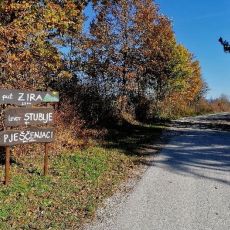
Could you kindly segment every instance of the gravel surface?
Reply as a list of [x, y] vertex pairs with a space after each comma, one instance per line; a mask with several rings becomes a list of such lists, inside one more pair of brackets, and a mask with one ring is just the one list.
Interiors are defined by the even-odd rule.
[[[178, 127], [174, 129], [173, 136], [169, 143], [165, 145], [160, 154], [153, 160], [146, 163], [148, 167], [139, 180], [131, 183], [131, 188], [129, 193], [122, 193], [116, 194], [106, 201], [106, 207], [102, 209], [98, 210], [97, 218], [95, 222], [85, 227], [85, 230], [230, 230], [230, 132], [219, 130], [208, 129], [203, 126], [199, 128], [199, 122], [224, 124], [229, 126], [230, 114], [225, 113], [215, 115], [203, 116], [192, 118], [188, 118], [174, 122]], [[197, 125], [189, 128], [193, 122]], [[187, 128], [183, 123], [186, 122]]]

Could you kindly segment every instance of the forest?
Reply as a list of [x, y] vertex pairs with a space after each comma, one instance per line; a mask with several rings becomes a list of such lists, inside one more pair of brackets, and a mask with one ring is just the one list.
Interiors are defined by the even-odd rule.
[[[56, 141], [51, 148], [54, 154], [67, 150], [79, 149], [87, 145], [94, 146], [94, 138], [101, 138], [108, 134], [108, 127], [124, 123], [124, 121], [153, 124], [154, 122], [192, 115], [225, 111], [230, 111], [230, 102], [226, 96], [211, 100], [205, 98], [208, 86], [202, 75], [201, 65], [194, 55], [182, 44], [178, 43], [173, 28], [173, 23], [166, 15], [162, 14], [158, 5], [153, 0], [49, 0], [29, 1], [19, 0], [0, 0], [0, 83], [2, 89], [18, 89], [44, 91], [58, 91], [60, 95], [60, 101], [55, 107], [55, 125], [57, 130]], [[79, 174], [86, 177], [90, 175], [92, 164], [100, 163], [98, 176], [93, 170], [92, 178], [98, 178], [107, 166], [106, 161], [111, 161], [115, 172], [123, 172], [126, 165], [131, 164], [129, 160], [121, 154], [122, 159], [112, 152], [112, 158], [103, 158], [108, 153], [104, 150], [96, 149], [92, 152], [100, 152], [100, 159], [94, 157], [91, 150], [85, 155], [80, 153], [63, 158], [59, 156], [59, 161], [55, 161], [54, 166], [60, 169], [60, 174], [51, 170], [52, 175], [66, 175], [65, 164], [72, 169], [75, 176]], [[17, 153], [15, 161], [26, 153], [37, 153], [41, 150], [39, 145], [28, 147], [20, 146], [14, 149]], [[52, 216], [46, 216], [50, 221], [39, 219], [39, 213], [31, 216], [32, 220], [40, 221], [40, 229], [48, 229], [52, 220]], [[87, 196], [91, 199], [87, 192], [92, 191], [100, 197], [101, 190], [95, 187], [96, 180], [91, 180], [93, 188], [88, 189], [86, 183], [77, 191], [86, 191]], [[88, 208], [79, 208], [80, 218], [93, 210], [83, 198], [80, 203]], [[36, 185], [28, 183], [32, 187], [41, 186], [48, 194], [56, 184], [52, 181], [47, 182], [51, 187], [45, 187], [39, 179]], [[0, 220], [6, 220], [14, 211], [7, 209], [0, 209]], [[23, 193], [29, 194], [29, 190], [21, 185], [28, 179], [19, 179], [20, 185], [13, 191], [24, 189]], [[71, 213], [76, 208], [71, 206], [66, 199], [62, 206], [67, 209], [72, 208]], [[88, 24], [89, 19], [84, 12], [89, 8], [93, 16]], [[76, 189], [59, 181], [63, 189]], [[42, 207], [53, 212], [51, 206], [45, 202]], [[36, 170], [32, 166], [26, 171], [36, 174]], [[23, 216], [17, 216], [17, 220], [24, 220], [20, 223], [27, 223]], [[63, 229], [71, 225], [71, 221], [63, 223]], [[81, 173], [73, 171], [78, 167], [83, 167]], [[106, 188], [107, 184], [100, 184], [97, 180], [97, 186]], [[0, 192], [0, 197], [4, 197], [7, 191]], [[55, 212], [60, 213], [59, 206], [55, 208]], [[16, 171], [20, 174], [20, 163]], [[12, 228], [14, 220], [9, 219]], [[108, 176], [111, 181], [115, 174]], [[35, 229], [29, 225], [25, 225], [30, 229]], [[0, 130], [4, 129], [1, 121]], [[29, 159], [31, 166], [34, 160]], [[67, 158], [73, 162], [69, 164]], [[3, 106], [0, 110], [2, 115]], [[28, 197], [27, 203], [31, 202]]]
[[172, 27], [172, 23], [167, 16], [161, 14], [157, 5], [150, 0], [138, 1], [134, 0], [113, 2], [93, 2], [95, 17], [86, 30], [84, 24], [87, 19], [84, 15], [84, 8], [88, 2], [82, 1], [76, 3], [71, 1], [28, 1], [2, 1], [1, 6], [0, 19], [1, 23], [0, 30], [1, 86], [5, 88], [47, 90], [56, 90], [60, 92], [61, 102], [58, 109], [60, 114], [71, 110], [71, 118], [81, 119], [89, 125], [97, 124], [111, 117], [118, 118], [127, 113], [142, 121], [159, 117], [172, 117], [190, 114], [197, 109], [196, 106], [206, 93], [207, 86], [202, 77], [199, 61], [182, 44], [178, 44]]
[[203, 78], [200, 63], [188, 49], [177, 42], [170, 19], [159, 11], [159, 7], [151, 0], [107, 1], [93, 1], [93, 12], [95, 16], [87, 29], [85, 25], [87, 19], [84, 14], [84, 9], [87, 5], [88, 1], [68, 1], [10, 1], [2, 1], [0, 13], [0, 62], [1, 84], [2, 88], [49, 90], [58, 90], [61, 96], [60, 113], [71, 110], [71, 117], [82, 120], [89, 125], [93, 125], [111, 118], [121, 118], [125, 112], [142, 121], [155, 118], [169, 118], [191, 114], [199, 112], [199, 103], [203, 100], [208, 87]]

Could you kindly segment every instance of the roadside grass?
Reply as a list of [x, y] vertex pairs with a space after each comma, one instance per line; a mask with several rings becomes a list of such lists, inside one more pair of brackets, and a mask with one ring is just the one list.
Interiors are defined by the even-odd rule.
[[[146, 144], [158, 139], [164, 127], [152, 126], [130, 126], [110, 131], [106, 139], [101, 143], [83, 150], [77, 150], [70, 152], [64, 152], [60, 155], [50, 156], [50, 162], [49, 177], [42, 176], [43, 158], [41, 154], [30, 156], [21, 156], [13, 161], [11, 169], [11, 182], [8, 187], [0, 185], [0, 229], [78, 229], [82, 224], [86, 220], [93, 216], [97, 207], [98, 207], [104, 198], [110, 196], [117, 188], [121, 182], [132, 175], [132, 170], [136, 170], [138, 159], [142, 156], [135, 150]], [[4, 177], [3, 172], [4, 166], [0, 165], [0, 177]]]
[[109, 129], [109, 132], [105, 139], [105, 142], [101, 145], [108, 149], [113, 148], [111, 149], [116, 148], [122, 150], [125, 154], [129, 156], [142, 157], [146, 155], [144, 149], [149, 147], [148, 146], [150, 145], [160, 143], [163, 130], [166, 128], [166, 123], [161, 123], [149, 125], [145, 124], [133, 125], [135, 124], [126, 123], [121, 126], [117, 126], [113, 129]]

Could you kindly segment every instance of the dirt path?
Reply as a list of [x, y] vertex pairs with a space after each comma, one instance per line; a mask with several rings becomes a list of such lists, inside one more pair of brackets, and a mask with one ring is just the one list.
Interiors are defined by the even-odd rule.
[[[230, 115], [228, 114], [213, 115], [193, 118], [177, 121], [177, 127], [174, 135], [171, 140], [163, 149], [153, 162], [149, 162], [149, 167], [141, 179], [136, 185], [133, 191], [129, 194], [120, 202], [115, 203], [105, 210], [106, 215], [102, 216], [95, 222], [86, 228], [88, 230], [230, 230], [230, 224], [230, 132], [219, 130], [214, 130], [208, 129], [214, 120], [216, 124], [228, 124]], [[199, 124], [205, 122], [205, 126]], [[191, 126], [191, 122], [196, 124]]]

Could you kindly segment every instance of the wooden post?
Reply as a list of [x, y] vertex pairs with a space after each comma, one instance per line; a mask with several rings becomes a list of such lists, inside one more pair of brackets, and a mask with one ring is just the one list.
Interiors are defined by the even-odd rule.
[[9, 184], [10, 176], [10, 147], [7, 146], [6, 148], [5, 163], [5, 185], [8, 185]]
[[45, 148], [44, 163], [44, 176], [47, 176], [48, 174], [48, 143], [45, 143]]

